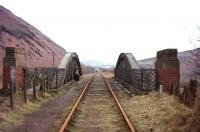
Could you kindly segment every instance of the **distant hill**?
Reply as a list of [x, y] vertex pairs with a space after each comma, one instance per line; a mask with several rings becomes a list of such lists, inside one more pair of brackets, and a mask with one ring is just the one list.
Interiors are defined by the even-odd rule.
[[[199, 49], [193, 49], [195, 50], [191, 50], [180, 52], [178, 54], [178, 58], [180, 62], [180, 66], [181, 80], [183, 82], [187, 81], [195, 76], [193, 76], [193, 71], [192, 73], [194, 66], [193, 62], [194, 63], [195, 62], [190, 61], [193, 56], [191, 53], [199, 52]], [[140, 66], [140, 67], [147, 68], [154, 68], [155, 60], [156, 62], [156, 57], [152, 57], [154, 58], [149, 58], [141, 60], [138, 61], [138, 62]]]
[[86, 74], [93, 73], [95, 70], [95, 68], [88, 65], [86, 65], [82, 63], [81, 64], [82, 74]]
[[53, 66], [53, 55], [54, 53], [55, 61], [55, 65], [57, 65], [66, 53], [66, 51], [61, 47], [54, 42], [49, 38], [42, 33], [37, 29], [19, 17], [15, 16], [12, 12], [0, 5], [0, 84], [1, 86], [2, 78], [2, 73], [3, 59], [5, 55], [5, 48], [8, 47], [13, 47], [22, 48], [26, 50], [27, 54], [27, 63], [29, 67], [39, 67], [37, 66], [44, 67], [49, 67]]
[[95, 60], [86, 60], [81, 62], [83, 63], [83, 64], [94, 67], [101, 67], [99, 66], [103, 65], [103, 63], [99, 61]]

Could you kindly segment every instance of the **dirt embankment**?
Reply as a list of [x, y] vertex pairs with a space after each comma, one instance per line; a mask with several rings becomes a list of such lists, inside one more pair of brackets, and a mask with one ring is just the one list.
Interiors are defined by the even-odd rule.
[[[16, 16], [11, 12], [5, 8], [0, 5], [0, 76], [1, 78], [2, 74], [3, 59], [5, 55], [5, 48], [8, 47], [13, 47], [22, 48], [26, 50], [27, 54], [27, 65], [30, 67], [52, 67], [53, 65], [53, 55], [55, 62], [55, 66], [58, 65], [58, 64], [65, 54], [66, 52], [63, 48], [58, 45], [46, 36], [33, 26], [28, 23], [19, 17]], [[0, 77], [0, 82], [2, 81]]]

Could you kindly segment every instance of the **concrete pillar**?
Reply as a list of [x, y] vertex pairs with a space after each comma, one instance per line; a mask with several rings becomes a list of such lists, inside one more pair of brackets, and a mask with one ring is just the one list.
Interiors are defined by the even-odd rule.
[[158, 80], [161, 85], [163, 85], [163, 90], [168, 93], [178, 95], [179, 93], [180, 75], [180, 65], [179, 61], [177, 57], [177, 49], [164, 49], [166, 50], [158, 51], [157, 54], [157, 59], [155, 63], [155, 67], [158, 72]]
[[13, 47], [7, 47], [5, 51], [6, 53], [6, 54], [3, 61], [3, 88], [1, 92], [4, 95], [8, 95], [8, 85], [11, 81], [11, 77], [14, 78], [15, 91], [16, 90], [17, 90], [23, 86], [24, 76], [24, 71], [23, 69], [26, 65], [26, 53], [24, 49], [21, 49]]

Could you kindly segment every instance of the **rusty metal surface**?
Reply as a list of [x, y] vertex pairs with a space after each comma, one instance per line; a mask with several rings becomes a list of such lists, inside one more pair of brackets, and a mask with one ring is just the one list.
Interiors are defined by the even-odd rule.
[[78, 106], [78, 105], [83, 98], [83, 97], [86, 93], [86, 91], [91, 82], [95, 75], [93, 75], [87, 82], [83, 89], [83, 90], [76, 101], [73, 107], [69, 113], [63, 124], [59, 130], [59, 132], [64, 132], [66, 129], [67, 131], [67, 129], [72, 118], [73, 117], [76, 110]]
[[[80, 102], [83, 98], [84, 96], [85, 98], [86, 93], [88, 90], [88, 88], [93, 79], [95, 75], [95, 73], [88, 81], [85, 86], [78, 98], [77, 101], [76, 101], [68, 115], [63, 124], [59, 130], [59, 132], [62, 132], [67, 131], [71, 120], [72, 120], [73, 116], [75, 113], [77, 108], [80, 103]], [[128, 127], [131, 132], [136, 132], [136, 129], [135, 129], [127, 115], [122, 106], [119, 102], [111, 87], [107, 81], [103, 76], [102, 74], [102, 78], [105, 80], [105, 84], [109, 91], [111, 95], [111, 96], [114, 100], [120, 112], [123, 117], [124, 120]], [[101, 90], [96, 89], [96, 90], [93, 90], [93, 91], [93, 95], [97, 96], [98, 94], [102, 95]], [[98, 90], [98, 93], [94, 93], [97, 90]], [[105, 92], [104, 90], [103, 92]]]
[[127, 124], [130, 131], [132, 132], [136, 132], [136, 130], [128, 117], [125, 111], [117, 98], [111, 87], [105, 77], [102, 75], [105, 81], [106, 85], [109, 90], [117, 105], [120, 111], [123, 116], [124, 119]]

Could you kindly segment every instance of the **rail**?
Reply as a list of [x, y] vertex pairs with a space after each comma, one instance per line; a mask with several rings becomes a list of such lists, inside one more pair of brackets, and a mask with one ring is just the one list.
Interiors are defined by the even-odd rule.
[[85, 94], [87, 89], [95, 75], [95, 73], [87, 82], [85, 86], [84, 87], [84, 88], [79, 96], [71, 110], [63, 124], [59, 130], [59, 132], [63, 132], [67, 129], [72, 118], [78, 106], [78, 105], [82, 99]]
[[121, 104], [119, 102], [117, 98], [110, 85], [104, 76], [102, 74], [103, 79], [104, 78], [106, 85], [109, 90], [117, 105], [120, 111], [123, 116], [124, 119], [128, 126], [128, 127], [131, 132], [136, 132], [136, 131], [130, 120], [127, 115]]
[[[86, 92], [93, 79], [95, 75], [95, 73], [87, 82], [78, 98], [70, 111], [64, 122], [59, 130], [59, 132], [63, 132], [67, 130], [69, 126], [70, 122], [72, 119], [80, 102], [86, 94]], [[111, 96], [114, 98], [115, 104], [116, 102], [118, 109], [119, 107], [119, 110], [122, 115], [124, 120], [128, 127], [131, 132], [136, 132], [136, 130], [132, 124], [125, 111], [122, 106], [119, 102], [116, 96], [108, 82], [105, 77], [101, 74], [105, 82], [107, 89], [108, 87], [110, 94], [111, 92]]]

